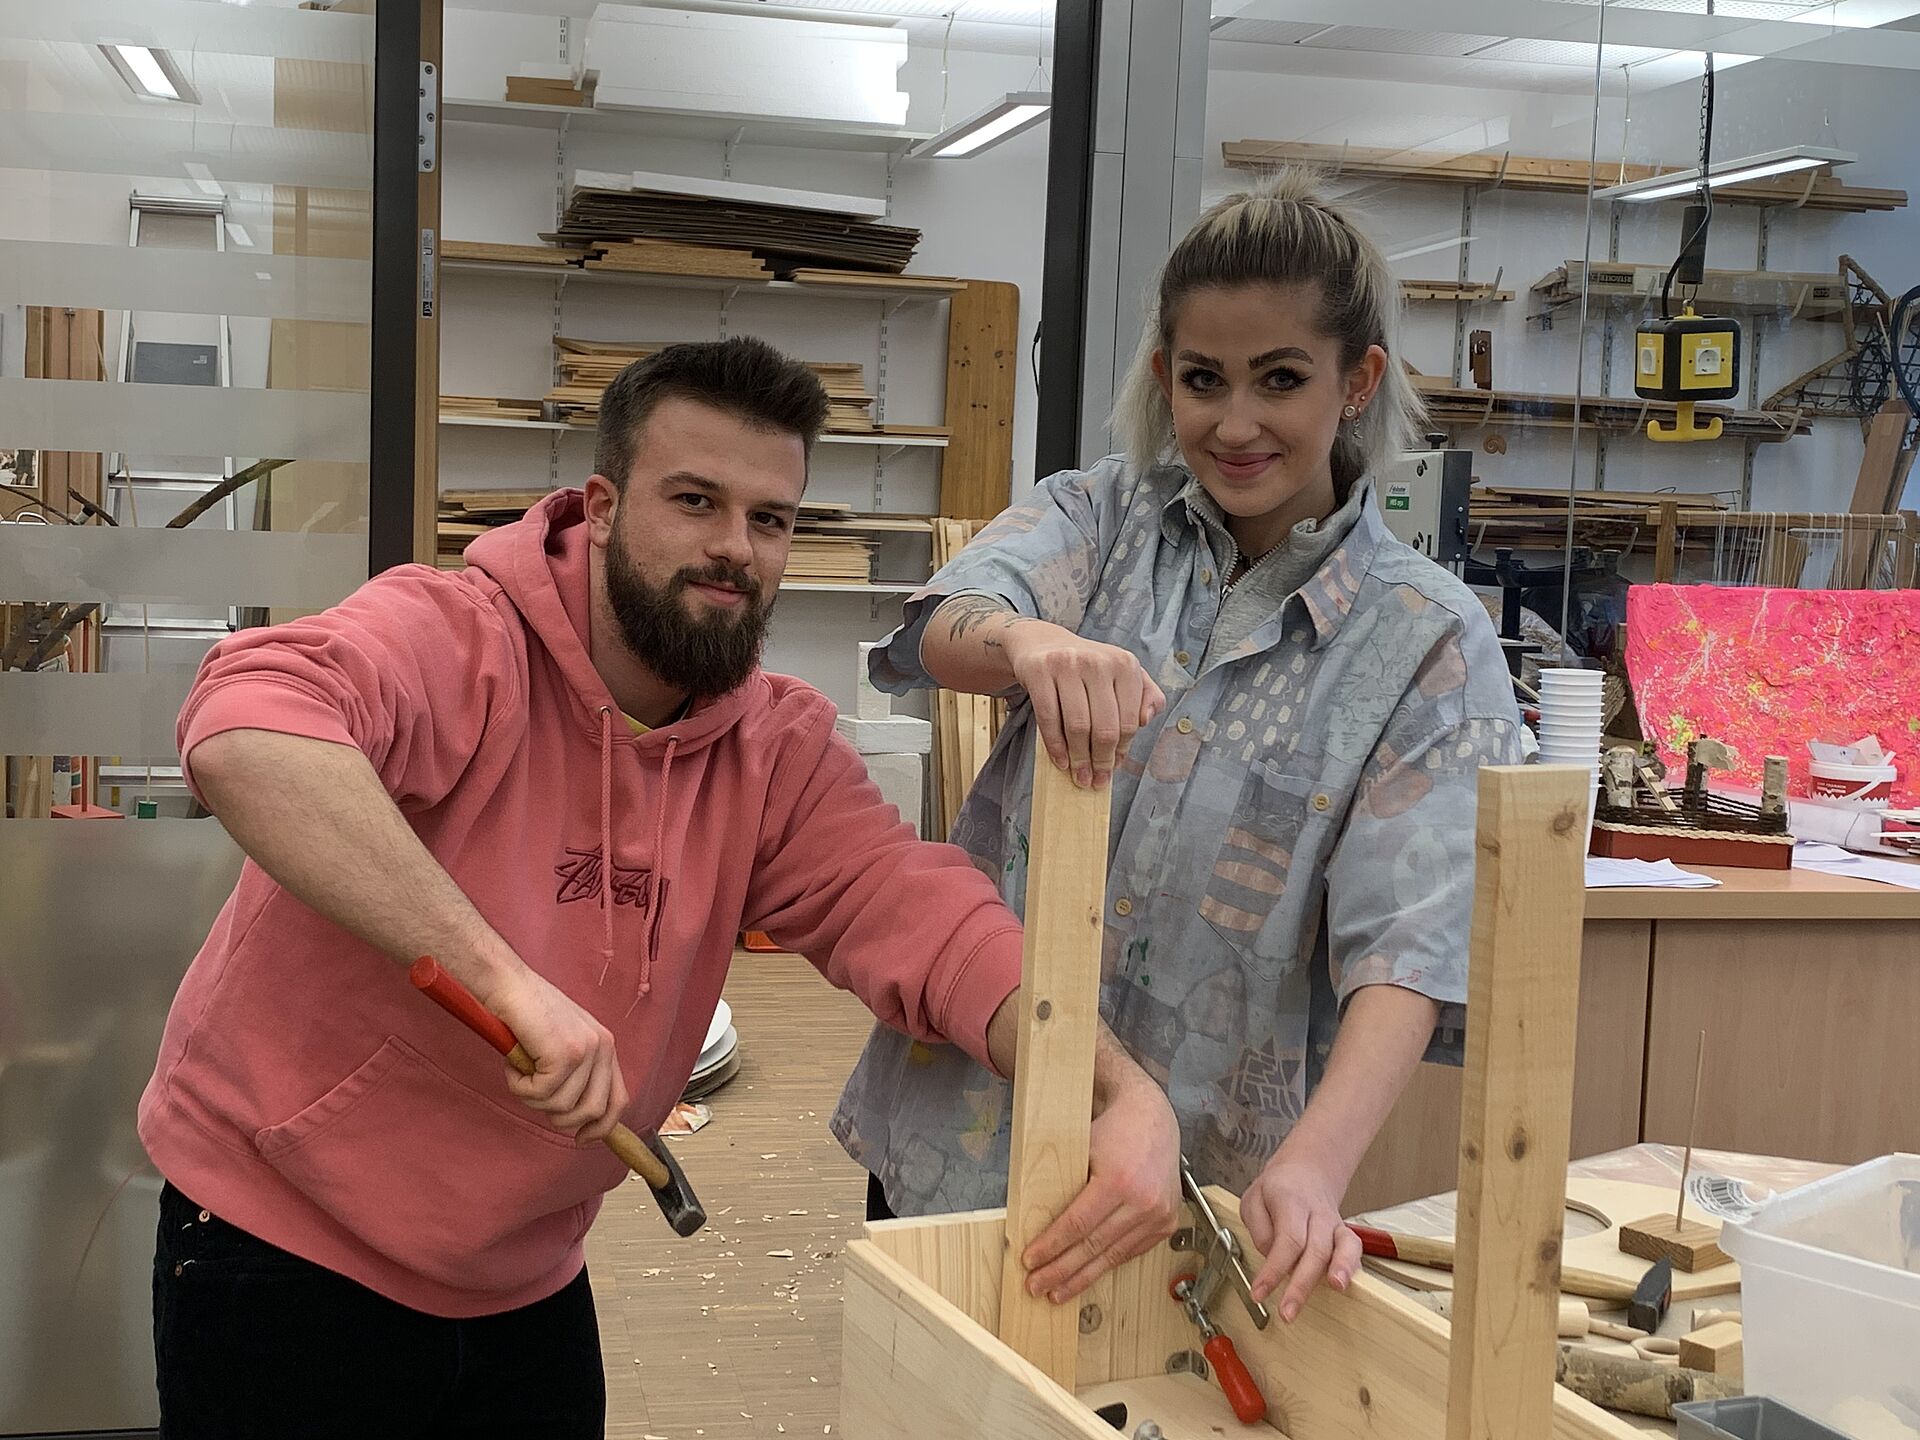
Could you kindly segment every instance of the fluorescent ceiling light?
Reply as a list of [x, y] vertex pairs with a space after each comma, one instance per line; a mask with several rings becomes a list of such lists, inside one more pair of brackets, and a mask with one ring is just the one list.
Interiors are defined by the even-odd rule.
[[961, 158], [978, 153], [1029, 128], [1047, 116], [1050, 109], [1050, 95], [1044, 92], [1010, 92], [986, 108], [914, 147], [908, 154], [914, 158]]
[[1470, 236], [1454, 236], [1387, 253], [1385, 257], [1390, 263], [1452, 248], [1471, 243], [1474, 237]]
[[[1851, 163], [1857, 159], [1856, 153], [1815, 146], [1797, 146], [1715, 163], [1708, 172], [1705, 183], [1710, 189], [1789, 173]], [[1699, 190], [1701, 182], [1698, 166], [1687, 170], [1661, 175], [1599, 191], [1594, 198], [1602, 200], [1645, 202], [1676, 198]]]
[[136, 96], [198, 104], [198, 97], [166, 51], [142, 45], [107, 43], [98, 47]]

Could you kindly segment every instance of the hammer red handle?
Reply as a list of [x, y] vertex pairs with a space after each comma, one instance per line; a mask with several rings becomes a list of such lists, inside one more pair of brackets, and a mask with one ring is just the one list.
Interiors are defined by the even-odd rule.
[[432, 956], [420, 956], [410, 968], [410, 978], [413, 984], [450, 1014], [461, 1021], [504, 1056], [516, 1048], [517, 1042], [510, 1028], [483, 1006], [460, 982], [443, 970]]
[[[522, 1074], [533, 1074], [536, 1063], [518, 1043], [510, 1028], [485, 1008], [458, 980], [443, 970], [431, 956], [421, 956], [410, 969], [410, 978], [416, 987], [490, 1043]], [[656, 1191], [668, 1188], [672, 1178], [666, 1164], [624, 1124], [617, 1124], [603, 1143]]]
[[1253, 1424], [1266, 1419], [1267, 1406], [1247, 1368], [1240, 1358], [1231, 1339], [1222, 1333], [1205, 1342], [1203, 1351], [1238, 1419], [1245, 1424]]

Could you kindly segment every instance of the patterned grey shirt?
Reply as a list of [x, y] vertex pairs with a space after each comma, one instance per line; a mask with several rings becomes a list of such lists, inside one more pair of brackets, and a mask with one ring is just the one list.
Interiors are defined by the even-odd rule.
[[[1116, 1036], [1168, 1093], [1198, 1178], [1242, 1192], [1299, 1118], [1323, 1067], [1345, 999], [1367, 984], [1403, 985], [1444, 1004], [1429, 1058], [1458, 1061], [1464, 1016], [1478, 766], [1519, 761], [1519, 721], [1504, 661], [1484, 607], [1461, 582], [1387, 534], [1364, 481], [1335, 520], [1346, 532], [1304, 583], [1233, 645], [1208, 654], [1232, 550], [1221, 511], [1184, 468], [1104, 460], [1088, 471], [1056, 474], [1003, 514], [907, 604], [905, 622], [871, 658], [875, 683], [895, 693], [933, 684], [918, 659], [923, 629], [942, 599], [965, 590], [997, 595], [1019, 612], [1132, 651], [1168, 696], [1165, 712], [1137, 735], [1114, 776], [1100, 1010]], [[877, 1027], [831, 1122], [847, 1152], [878, 1176], [898, 1214], [942, 1213], [1005, 1203], [1012, 1089], [953, 1047], [929, 1047]], [[1018, 703], [960, 813], [953, 836], [1020, 912], [1025, 893], [1034, 742], [1031, 708]]]

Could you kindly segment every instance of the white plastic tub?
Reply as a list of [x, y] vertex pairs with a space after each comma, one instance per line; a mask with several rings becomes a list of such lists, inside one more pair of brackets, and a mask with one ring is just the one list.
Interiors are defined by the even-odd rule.
[[1846, 801], [1884, 809], [1889, 805], [1893, 786], [1898, 780], [1897, 768], [1891, 762], [1878, 765], [1859, 765], [1813, 760], [1809, 766], [1809, 781], [1812, 795], [1824, 799]]
[[[1896, 1154], [1868, 1162], [1781, 1196], [1746, 1225], [1727, 1225], [1721, 1246], [1741, 1264], [1745, 1383], [1748, 1394], [1769, 1396], [1859, 1440], [1908, 1440], [1920, 1431], [1920, 1294], [1920, 1155]], [[1908, 1097], [1888, 1097], [1887, 1103], [1908, 1104]]]

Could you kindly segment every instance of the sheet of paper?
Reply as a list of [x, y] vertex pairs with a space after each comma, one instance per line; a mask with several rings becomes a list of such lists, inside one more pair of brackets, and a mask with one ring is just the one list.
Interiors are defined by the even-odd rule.
[[1589, 856], [1585, 862], [1585, 884], [1589, 888], [1638, 887], [1663, 888], [1707, 888], [1718, 886], [1721, 882], [1713, 877], [1680, 869], [1669, 859], [1655, 861]]
[[1793, 868], [1876, 882], [1920, 891], [1920, 865], [1910, 861], [1859, 855], [1831, 845], [1802, 842], [1794, 847]]

